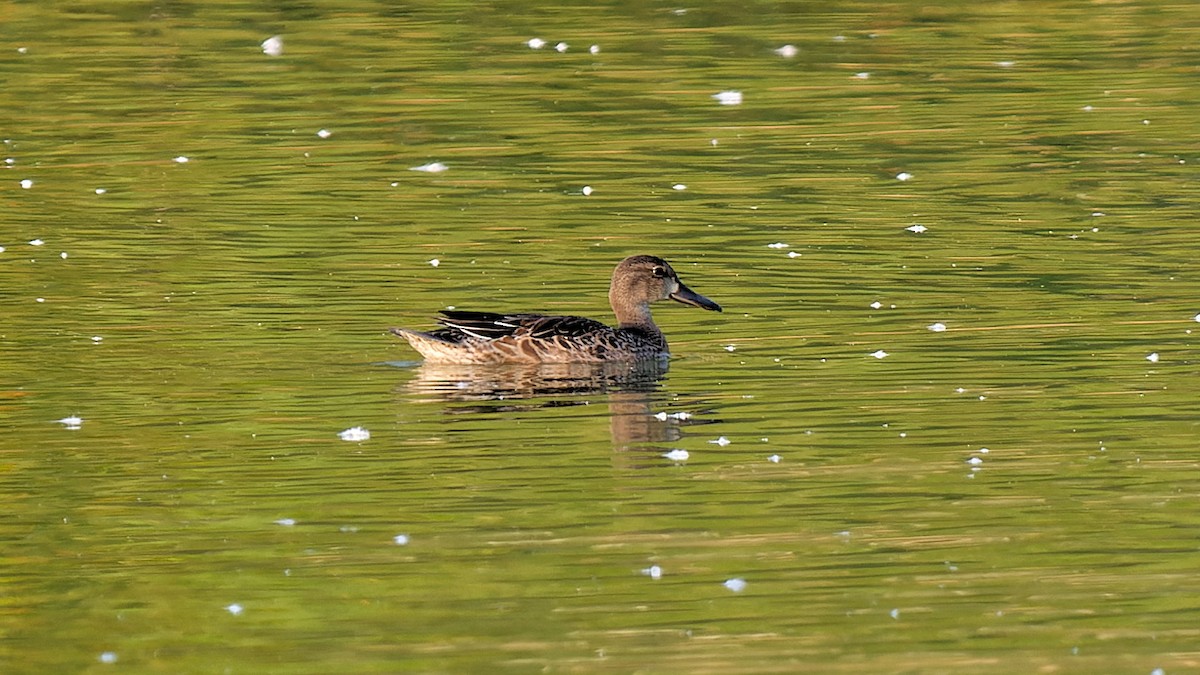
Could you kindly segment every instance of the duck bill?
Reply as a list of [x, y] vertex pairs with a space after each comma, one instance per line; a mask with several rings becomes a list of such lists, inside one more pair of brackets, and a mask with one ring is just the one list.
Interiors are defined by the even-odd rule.
[[689, 305], [712, 311], [721, 312], [722, 308], [715, 302], [693, 291], [681, 283], [676, 291], [669, 295], [670, 298], [680, 303]]

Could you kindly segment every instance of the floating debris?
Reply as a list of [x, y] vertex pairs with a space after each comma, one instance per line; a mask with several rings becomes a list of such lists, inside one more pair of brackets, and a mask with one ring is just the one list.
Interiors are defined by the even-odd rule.
[[[1197, 322], [1200, 322], [1200, 313], [1199, 313], [1192, 318]], [[1, 249], [0, 249], [1, 252], [3, 250]]]
[[77, 415], [73, 415], [54, 421], [63, 425], [68, 429], [73, 430], [80, 429], [84, 420]]
[[190, 158], [186, 156], [181, 155], [173, 158], [173, 162], [181, 164], [190, 162]]
[[98, 343], [102, 342], [104, 338], [101, 336], [92, 336], [90, 340], [94, 343]]
[[889, 616], [894, 619], [898, 619], [900, 614], [900, 610], [898, 608], [894, 608], [889, 612]]
[[926, 232], [929, 229], [925, 226], [920, 224], [915, 224], [904, 229], [919, 234]]
[[68, 253], [64, 251], [59, 254], [61, 259], [67, 259], [68, 257]]
[[928, 325], [927, 329], [933, 332], [943, 332], [947, 330], [947, 327], [944, 323], [938, 322]]
[[686, 461], [691, 456], [687, 450], [679, 449], [672, 449], [672, 450], [662, 455], [664, 457], [673, 461], [678, 462]]
[[724, 350], [728, 352], [732, 352], [736, 350], [738, 348], [734, 345], [730, 344], [730, 345], [725, 345]]
[[440, 260], [436, 258], [429, 260], [428, 262], [431, 266], [437, 268], [440, 264]]
[[1159, 360], [1159, 355], [1157, 352], [1153, 352], [1148, 355], [1144, 358], [1149, 361], [1156, 364]]
[[855, 79], [865, 80], [870, 78], [870, 73], [865, 71], [857, 73], [852, 77]]
[[541, 49], [546, 45], [545, 41], [539, 38], [532, 38], [526, 43], [529, 48], [537, 50], [537, 49]]
[[767, 457], [767, 460], [772, 463], [780, 463], [781, 459], [781, 456], [777, 454], [772, 455]]
[[902, 182], [910, 180], [913, 178], [913, 174], [906, 172], [901, 172], [895, 175], [896, 180], [902, 181]]
[[803, 255], [799, 253], [794, 251], [789, 251], [788, 253], [788, 257], [791, 258], [801, 257]]
[[284, 50], [283, 38], [279, 34], [268, 38], [261, 43], [262, 52], [266, 55], [274, 57], [282, 55]]
[[1082, 111], [1089, 112], [1093, 111], [1094, 109], [1092, 105], [1083, 105], [1081, 109]]
[[714, 98], [722, 105], [740, 105], [743, 101], [743, 95], [741, 91], [731, 90], [726, 91], [721, 91], [711, 96]]
[[433, 162], [409, 168], [409, 170], [430, 173], [440, 173], [448, 170], [448, 166], [440, 162]]
[[718, 439], [708, 441], [708, 443], [717, 445], [723, 447], [728, 445], [732, 442], [728, 438], [724, 436], [720, 436]]
[[879, 309], [883, 307], [882, 303], [878, 301], [873, 301], [869, 306], [874, 309]]
[[733, 592], [738, 593], [742, 592], [747, 587], [747, 583], [744, 579], [738, 578], [733, 578], [726, 580], [723, 584], [724, 587]]
[[679, 411], [681, 412], [672, 413], [660, 412], [653, 416], [660, 421], [666, 421], [667, 419], [686, 420], [691, 418], [692, 414], [685, 411]]
[[296, 525], [296, 520], [292, 518], [280, 518], [282, 519], [275, 520], [274, 523], [281, 526], [290, 527]]
[[95, 190], [95, 194], [100, 195], [106, 194], [107, 190], [104, 188], [96, 188]]
[[333, 133], [327, 129], [322, 128], [315, 133], [320, 138], [325, 139], [329, 138]]
[[582, 195], [586, 196], [590, 196], [593, 192], [593, 187], [585, 185], [581, 190]]
[[98, 660], [102, 663], [109, 664], [114, 663], [118, 660], [118, 656], [115, 652], [107, 651], [102, 653], [98, 656]]
[[994, 63], [996, 66], [1002, 68], [1010, 68], [1017, 64], [1013, 61], [999, 61]]
[[243, 613], [244, 609], [240, 604], [234, 603], [224, 607], [231, 615], [237, 616]]
[[600, 50], [601, 51], [599, 46], [595, 44], [594, 44], [589, 47], [589, 52], [594, 55], [600, 53]]
[[682, 183], [672, 184], [672, 189], [678, 191], [683, 191], [687, 190], [687, 185]]
[[777, 249], [781, 249], [788, 248], [789, 244], [781, 242], [772, 243], [767, 245], [768, 248]]
[[393, 543], [397, 545], [403, 546], [409, 544], [410, 540], [409, 535], [405, 534], [398, 534], [393, 537]]
[[662, 578], [662, 568], [657, 565], [652, 565], [641, 570], [641, 573], [655, 580]]
[[890, 354], [881, 349], [871, 353], [870, 356], [879, 359], [885, 358]]
[[977, 457], [972, 457], [967, 460], [967, 463], [973, 466], [978, 466], [982, 464], [983, 460]]
[[370, 434], [368, 430], [360, 426], [356, 426], [342, 431], [338, 433], [338, 437], [342, 440], [346, 441], [359, 442], [367, 440], [370, 438]]
[[774, 50], [776, 54], [784, 58], [792, 58], [796, 56], [799, 50], [794, 45], [786, 44]]
[[41, 246], [45, 244], [44, 240], [40, 239], [34, 239], [29, 241], [28, 244], [32, 246]]
[[560, 53], [564, 53], [568, 51], [569, 47], [568, 43], [564, 42], [560, 42], [555, 45], [556, 52], [557, 51]]
[[34, 182], [29, 179], [25, 179], [20, 181], [20, 186], [24, 189], [28, 189], [32, 188]]

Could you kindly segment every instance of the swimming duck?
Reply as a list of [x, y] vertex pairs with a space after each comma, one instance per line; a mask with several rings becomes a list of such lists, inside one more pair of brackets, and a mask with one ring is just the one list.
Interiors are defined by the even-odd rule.
[[722, 312], [720, 305], [686, 287], [671, 266], [663, 259], [648, 255], [635, 255], [622, 260], [614, 269], [608, 298], [618, 322], [616, 329], [589, 318], [521, 313], [517, 314], [448, 310], [437, 321], [444, 327], [427, 332], [391, 327], [392, 333], [403, 338], [430, 363], [457, 364], [599, 363], [617, 361], [633, 361], [669, 355], [665, 336], [653, 321], [649, 304], [669, 298], [681, 303], [712, 311]]

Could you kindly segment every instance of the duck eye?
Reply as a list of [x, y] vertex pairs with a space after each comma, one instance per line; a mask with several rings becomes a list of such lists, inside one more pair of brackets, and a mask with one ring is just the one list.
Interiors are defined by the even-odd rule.
[[667, 276], [666, 270], [662, 267], [654, 267], [652, 273], [654, 277], [659, 278], [663, 278]]

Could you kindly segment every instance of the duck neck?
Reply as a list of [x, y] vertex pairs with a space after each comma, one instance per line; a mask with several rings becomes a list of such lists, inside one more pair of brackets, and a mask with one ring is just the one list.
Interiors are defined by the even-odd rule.
[[614, 293], [610, 293], [610, 302], [618, 323], [618, 329], [636, 330], [654, 335], [662, 334], [653, 320], [649, 305], [647, 302], [631, 303]]

